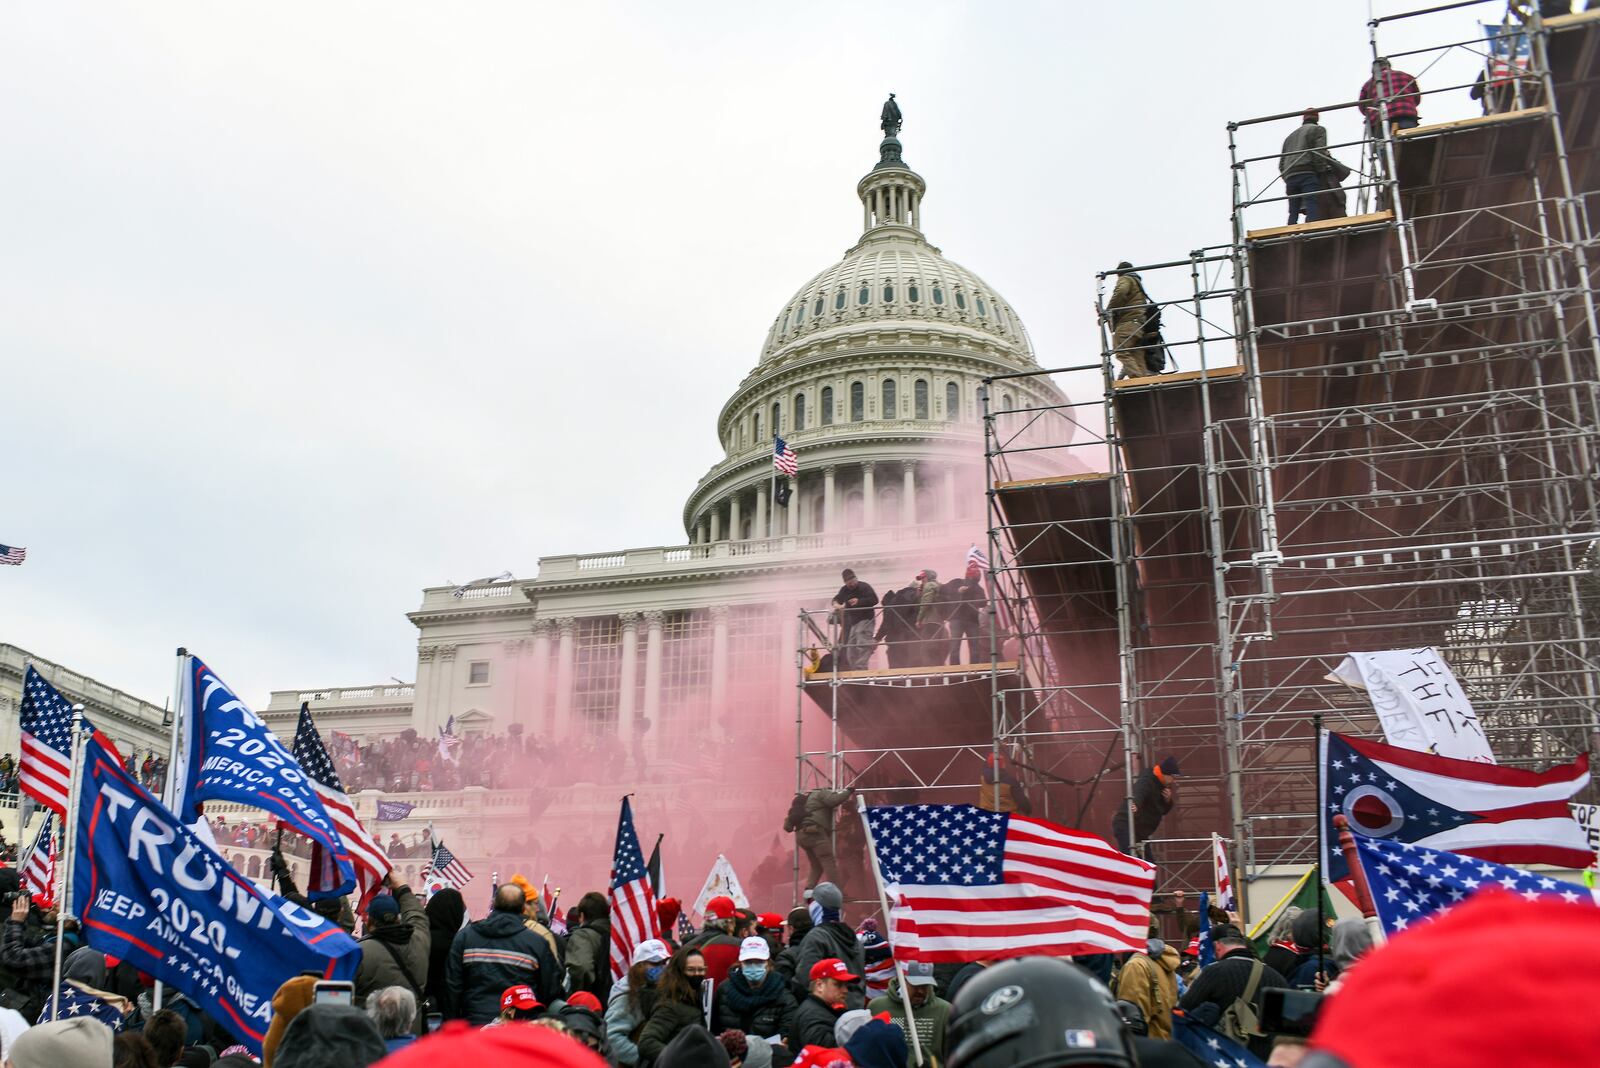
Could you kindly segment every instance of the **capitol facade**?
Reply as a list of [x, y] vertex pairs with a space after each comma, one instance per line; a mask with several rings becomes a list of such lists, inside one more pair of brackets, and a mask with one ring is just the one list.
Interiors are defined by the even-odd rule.
[[[430, 740], [453, 718], [455, 734], [538, 738], [542, 759], [523, 764], [516, 780], [443, 793], [366, 791], [359, 807], [370, 815], [379, 796], [416, 805], [408, 823], [377, 828], [409, 834], [427, 823], [485, 881], [495, 862], [581, 890], [604, 885], [619, 799], [630, 792], [645, 848], [662, 833], [671, 893], [692, 898], [717, 852], [727, 852], [755, 896], [787, 891], [790, 842], [779, 830], [796, 778], [796, 741], [827, 719], [797, 696], [797, 668], [802, 610], [825, 609], [847, 566], [884, 593], [925, 567], [959, 574], [968, 547], [987, 538], [981, 385], [986, 377], [1039, 369], [1021, 318], [1000, 292], [929, 244], [922, 227], [926, 181], [903, 161], [896, 131], [887, 130], [875, 164], [857, 184], [862, 233], [841, 259], [804, 283], [773, 318], [757, 362], [723, 407], [715, 428], [725, 456], [700, 477], [683, 507], [683, 543], [541, 558], [535, 578], [428, 590], [410, 618], [418, 630], [416, 683], [275, 691], [264, 717], [287, 739], [305, 699], [325, 736], [336, 730], [360, 740], [393, 738], [410, 729]], [[1047, 379], [995, 382], [990, 405], [1022, 413], [1063, 403]], [[770, 500], [774, 433], [798, 454], [799, 470], [786, 508]]]

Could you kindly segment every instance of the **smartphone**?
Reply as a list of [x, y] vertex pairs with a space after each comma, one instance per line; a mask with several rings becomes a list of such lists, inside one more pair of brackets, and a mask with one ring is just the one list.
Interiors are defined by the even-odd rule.
[[440, 1029], [443, 1024], [443, 1017], [442, 1013], [435, 1012], [426, 1014], [425, 1022], [426, 1032], [430, 1034]]
[[319, 980], [314, 986], [314, 1004], [336, 1004], [349, 1005], [353, 1004], [353, 982], [347, 981]]
[[1313, 1029], [1324, 995], [1318, 992], [1298, 989], [1270, 988], [1261, 991], [1261, 1011], [1260, 1024], [1262, 1031], [1268, 1034], [1292, 1036], [1309, 1036]]

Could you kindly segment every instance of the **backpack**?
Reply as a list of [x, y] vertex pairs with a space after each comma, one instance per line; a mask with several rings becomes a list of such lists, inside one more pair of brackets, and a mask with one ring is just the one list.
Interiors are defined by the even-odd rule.
[[807, 794], [797, 792], [791, 802], [785, 821], [785, 831], [798, 831], [805, 822], [806, 814], [806, 806]]
[[1254, 1002], [1265, 967], [1261, 960], [1253, 960], [1251, 966], [1250, 974], [1242, 995], [1234, 1000], [1222, 1013], [1217, 1030], [1238, 1043], [1247, 1044], [1252, 1037], [1258, 1037], [1262, 1034], [1257, 1011]]

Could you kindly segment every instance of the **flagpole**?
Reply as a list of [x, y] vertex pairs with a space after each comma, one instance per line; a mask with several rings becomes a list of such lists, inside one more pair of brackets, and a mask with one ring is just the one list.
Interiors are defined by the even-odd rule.
[[58, 875], [55, 902], [57, 914], [50, 1022], [57, 1021], [60, 1007], [59, 991], [62, 980], [65, 922], [70, 902], [76, 846], [76, 830], [81, 790], [82, 762], [82, 743], [81, 730], [83, 719], [84, 705], [80, 703], [72, 705], [72, 768], [69, 780], [71, 792], [68, 801], [64, 846], [60, 851], [64, 860], [57, 870]]
[[1377, 917], [1375, 905], [1365, 871], [1361, 864], [1353, 834], [1349, 828], [1348, 819], [1341, 813], [1334, 816], [1334, 823], [1338, 832], [1340, 848], [1350, 869], [1357, 893], [1357, 902], [1375, 944], [1381, 945], [1387, 940], [1381, 923]]
[[770, 471], [769, 504], [768, 516], [769, 520], [769, 530], [762, 535], [770, 538], [778, 528], [776, 513], [777, 504], [776, 497], [776, 446], [777, 440], [776, 427], [774, 435], [772, 463]]
[[[162, 800], [170, 810], [174, 812], [182, 823], [182, 814], [177, 812], [174, 804], [176, 789], [177, 767], [184, 721], [184, 688], [188, 673], [188, 654], [185, 647], [178, 647], [175, 652], [176, 665], [175, 670], [174, 695], [172, 704], [173, 716], [172, 732], [169, 744], [169, 760], [162, 786]], [[164, 996], [164, 983], [158, 979], [153, 985], [152, 1002], [155, 1011], [162, 1011]]]
[[[890, 919], [890, 905], [876, 855], [875, 842], [866, 810], [865, 799], [858, 792], [856, 798], [858, 811], [866, 840], [867, 850], [883, 913], [885, 927], [890, 934], [891, 952], [893, 948], [893, 926]], [[925, 1061], [905, 978], [903, 964], [897, 954], [891, 954], [903, 1006], [906, 1014], [906, 1030], [912, 1041], [916, 1066], [922, 1066]]]
[[1324, 775], [1323, 760], [1325, 748], [1323, 738], [1323, 713], [1317, 710], [1312, 717], [1316, 742], [1316, 751], [1315, 755], [1318, 841], [1317, 916], [1318, 946], [1313, 947], [1319, 963], [1323, 963], [1323, 944], [1326, 936], [1324, 900], [1325, 896], [1322, 886], [1326, 855], [1326, 819], [1324, 813]]

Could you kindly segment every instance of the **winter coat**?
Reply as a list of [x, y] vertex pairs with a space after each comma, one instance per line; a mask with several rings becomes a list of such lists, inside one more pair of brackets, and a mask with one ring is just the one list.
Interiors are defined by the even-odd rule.
[[727, 1068], [732, 1063], [721, 1042], [702, 1026], [683, 1028], [662, 1051], [655, 1061], [656, 1068]]
[[786, 1043], [791, 1050], [799, 1050], [808, 1045], [819, 1045], [831, 1047], [835, 1044], [834, 1028], [841, 1010], [836, 1010], [817, 996], [808, 993], [805, 999], [797, 1007]]
[[381, 989], [396, 986], [411, 990], [417, 995], [419, 1018], [427, 987], [431, 940], [428, 917], [420, 901], [408, 887], [402, 886], [393, 893], [400, 908], [399, 923], [373, 928], [371, 934], [360, 941], [361, 955], [354, 987], [355, 1004], [362, 1008], [367, 997]]
[[[951, 1004], [936, 995], [922, 1006], [913, 1010], [917, 1033], [924, 1056], [925, 1065], [930, 1054], [938, 1064], [943, 1064], [945, 1059], [945, 1042], [951, 1010]], [[886, 1012], [892, 1022], [899, 1026], [906, 1037], [908, 1048], [907, 1066], [915, 1065], [910, 1032], [906, 1025], [904, 1003], [900, 993], [899, 980], [890, 980], [888, 993], [868, 1004], [867, 1008], [875, 1017]]]
[[1299, 126], [1286, 137], [1282, 146], [1279, 164], [1280, 174], [1286, 176], [1297, 173], [1318, 173], [1334, 170], [1334, 160], [1326, 153], [1327, 137], [1325, 128], [1314, 122], [1306, 122]]
[[429, 920], [429, 961], [425, 980], [427, 993], [434, 998], [435, 1004], [442, 1007], [448, 1003], [446, 983], [447, 962], [455, 935], [461, 928], [466, 914], [465, 905], [459, 891], [454, 888], [444, 888], [430, 896], [425, 910]]
[[964, 576], [945, 583], [943, 587], [942, 598], [946, 603], [947, 617], [952, 621], [975, 623], [981, 618], [981, 614], [987, 603], [987, 599], [981, 578], [968, 578]]
[[658, 1000], [637, 1042], [641, 1065], [655, 1065], [666, 1047], [683, 1029], [697, 1027], [704, 1031], [704, 1020], [699, 1005], [663, 1000]]
[[1120, 276], [1106, 305], [1106, 310], [1111, 314], [1113, 321], [1119, 323], [1126, 320], [1141, 321], [1149, 314], [1149, 299], [1143, 288], [1139, 275], [1129, 272]]
[[944, 598], [944, 589], [937, 579], [936, 572], [927, 571], [925, 580], [920, 586], [916, 623], [919, 627], [943, 622], [946, 617], [946, 607], [942, 602]]
[[1265, 964], [1286, 977], [1291, 974], [1305, 957], [1296, 944], [1291, 943], [1275, 942], [1263, 953], [1261, 958]]
[[569, 932], [566, 949], [565, 966], [568, 994], [583, 990], [594, 994], [603, 1006], [607, 1003], [611, 985], [610, 957], [611, 931], [609, 920], [604, 918], [593, 921], [587, 921]]
[[[1179, 1002], [1179, 1007], [1187, 1012], [1207, 1003], [1216, 1005], [1219, 1011], [1225, 1013], [1230, 1005], [1243, 994], [1247, 986], [1252, 967], [1257, 961], [1248, 951], [1237, 951], [1200, 970]], [[1289, 984], [1283, 976], [1272, 968], [1264, 966], [1256, 991], [1272, 988], [1286, 988]]]
[[[852, 929], [839, 921], [829, 921], [814, 926], [802, 942], [796, 964], [794, 982], [804, 987], [809, 995], [811, 968], [819, 961], [830, 958], [837, 958], [843, 961], [850, 973], [859, 976], [864, 975], [864, 950]], [[859, 982], [850, 984], [845, 1001], [848, 1008], [862, 1008], [865, 1000]]]
[[698, 933], [684, 941], [682, 949], [694, 949], [699, 951], [705, 960], [708, 976], [719, 984], [726, 979], [733, 965], [737, 963], [741, 942], [721, 929], [708, 924]]
[[1172, 1035], [1171, 1016], [1178, 999], [1176, 972], [1180, 964], [1180, 956], [1175, 946], [1165, 945], [1159, 957], [1136, 953], [1124, 964], [1116, 984], [1116, 996], [1137, 1005], [1143, 1013], [1148, 1027], [1148, 1037], [1167, 1040]]
[[831, 835], [835, 822], [834, 811], [849, 798], [849, 791], [824, 788], [818, 788], [807, 793], [804, 803], [804, 816], [798, 825], [786, 818], [784, 828], [786, 832], [804, 831], [824, 835]]
[[797, 1007], [797, 1002], [784, 977], [775, 970], [769, 969], [760, 988], [753, 988], [740, 970], [736, 967], [716, 989], [713, 1016], [717, 1031], [738, 1030], [752, 1037], [784, 1036], [789, 1033]]
[[541, 1002], [549, 1005], [562, 995], [562, 976], [545, 940], [526, 928], [519, 913], [497, 912], [462, 929], [454, 938], [447, 964], [448, 1015], [480, 1026], [499, 1016], [501, 995], [508, 987], [523, 984], [530, 985]]
[[[1133, 782], [1132, 799], [1135, 809], [1133, 817], [1134, 845], [1153, 837], [1163, 817], [1173, 808], [1173, 802], [1163, 796], [1163, 784], [1156, 776], [1153, 768], [1145, 768]], [[1119, 805], [1113, 821], [1115, 827], [1126, 827], [1126, 807]]]
[[618, 1064], [631, 1067], [641, 1064], [640, 1053], [634, 1035], [646, 1022], [654, 1007], [656, 989], [653, 985], [642, 991], [636, 1011], [630, 1003], [628, 978], [626, 975], [612, 986], [605, 1017], [608, 1043]]

